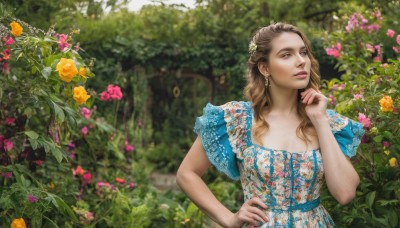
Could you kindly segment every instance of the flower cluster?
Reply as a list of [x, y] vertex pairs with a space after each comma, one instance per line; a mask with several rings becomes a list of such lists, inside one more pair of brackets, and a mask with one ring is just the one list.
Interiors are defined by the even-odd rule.
[[118, 86], [114, 86], [113, 84], [109, 84], [111, 85], [108, 85], [107, 90], [102, 92], [101, 95], [101, 100], [104, 101], [121, 100], [123, 96], [122, 91], [121, 93], [121, 88]]
[[251, 41], [249, 45], [249, 53], [252, 54], [257, 50], [257, 44], [253, 41]]
[[331, 48], [327, 48], [325, 49], [327, 54], [330, 56], [333, 56], [335, 58], [339, 58], [340, 56], [340, 52], [342, 48], [341, 44], [339, 43], [336, 44], [331, 46]]

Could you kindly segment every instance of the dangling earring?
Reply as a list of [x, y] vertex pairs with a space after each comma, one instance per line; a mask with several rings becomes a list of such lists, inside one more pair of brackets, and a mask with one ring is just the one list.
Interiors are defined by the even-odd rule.
[[269, 80], [268, 77], [269, 79], [269, 74], [266, 74], [265, 79], [265, 86], [267, 90], [268, 88], [269, 84]]

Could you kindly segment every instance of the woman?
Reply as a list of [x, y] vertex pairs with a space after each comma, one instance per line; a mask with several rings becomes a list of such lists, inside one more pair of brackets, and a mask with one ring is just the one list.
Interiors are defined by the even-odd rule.
[[[359, 177], [349, 159], [354, 156], [363, 134], [362, 125], [326, 108], [328, 99], [318, 91], [320, 81], [318, 64], [311, 52], [309, 42], [303, 33], [293, 26], [282, 22], [259, 29], [255, 34], [250, 45], [250, 57], [248, 61], [248, 80], [245, 92], [248, 102], [229, 102], [221, 106], [207, 105], [204, 109], [204, 115], [196, 119], [195, 132], [199, 135], [180, 166], [177, 175], [177, 183], [193, 202], [216, 222], [224, 227], [241, 227], [246, 224], [250, 227], [333, 227], [334, 222], [321, 204], [319, 196], [322, 183], [326, 181], [329, 191], [341, 205], [347, 204], [354, 198], [359, 181]], [[240, 179], [244, 193], [245, 202], [236, 213], [230, 211], [218, 201], [201, 178], [211, 164], [235, 180]]]

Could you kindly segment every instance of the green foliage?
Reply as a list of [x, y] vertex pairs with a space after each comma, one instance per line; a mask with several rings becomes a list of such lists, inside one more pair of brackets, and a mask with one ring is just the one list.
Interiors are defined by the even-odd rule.
[[[380, 12], [376, 10], [362, 10], [356, 5], [349, 4], [344, 6], [339, 15], [341, 19], [337, 21], [337, 30], [329, 35], [328, 46], [334, 43], [340, 43], [342, 47], [338, 60], [338, 68], [343, 74], [341, 80], [333, 80], [327, 83], [327, 91], [333, 102], [336, 98], [336, 110], [345, 115], [363, 122], [366, 132], [354, 163], [361, 180], [357, 193], [357, 197], [348, 205], [343, 207], [338, 205], [332, 198], [326, 202], [328, 211], [331, 211], [338, 226], [375, 227], [398, 227], [400, 220], [398, 215], [400, 202], [400, 192], [398, 188], [400, 181], [400, 172], [397, 160], [400, 158], [400, 123], [399, 119], [400, 95], [399, 91], [400, 71], [400, 64], [397, 53], [391, 47], [398, 47], [400, 44], [396, 43], [397, 30], [395, 35], [392, 39], [386, 35], [387, 29], [394, 29], [386, 18], [381, 19], [371, 14]], [[344, 29], [349, 19], [354, 12], [358, 13], [368, 19], [368, 25], [376, 23], [380, 28], [375, 31], [368, 31], [367, 27], [363, 29], [358, 26], [349, 32]], [[388, 95], [392, 100], [383, 105], [382, 98]], [[356, 42], [362, 39], [362, 43]]]

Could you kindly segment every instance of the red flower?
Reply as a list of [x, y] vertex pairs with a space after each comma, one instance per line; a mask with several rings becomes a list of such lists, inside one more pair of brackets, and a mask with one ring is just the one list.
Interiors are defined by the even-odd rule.
[[81, 176], [84, 175], [85, 170], [84, 169], [83, 170], [81, 166], [77, 166], [77, 167], [74, 171], [73, 169], [73, 174], [74, 176], [79, 175]]
[[116, 177], [118, 178], [115, 178], [115, 180], [117, 183], [121, 183], [122, 184], [126, 183], [126, 181], [124, 179], [120, 178]]
[[6, 124], [11, 126], [12, 125], [13, 125], [16, 119], [17, 118], [8, 118], [7, 116], [6, 120]]
[[92, 176], [90, 172], [88, 172], [84, 174], [83, 177], [83, 184], [87, 185], [91, 184], [91, 182]]

